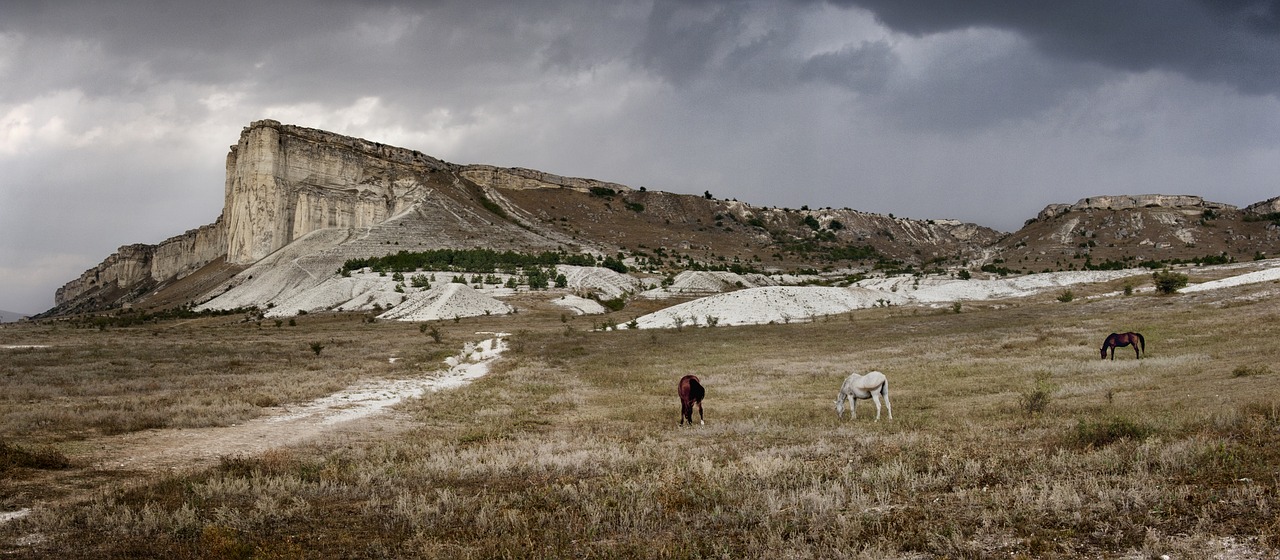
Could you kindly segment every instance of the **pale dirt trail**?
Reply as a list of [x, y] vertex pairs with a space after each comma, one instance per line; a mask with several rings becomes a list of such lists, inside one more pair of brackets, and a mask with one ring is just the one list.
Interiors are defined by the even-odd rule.
[[[334, 394], [305, 404], [282, 407], [276, 412], [238, 425], [191, 429], [159, 429], [132, 433], [94, 441], [94, 448], [82, 459], [87, 465], [79, 470], [82, 477], [113, 479], [125, 486], [150, 479], [156, 473], [206, 468], [215, 465], [224, 457], [256, 455], [272, 449], [297, 445], [320, 439], [357, 441], [379, 439], [412, 427], [407, 418], [388, 408], [406, 399], [419, 397], [427, 392], [458, 387], [486, 374], [490, 364], [505, 349], [504, 334], [495, 334], [494, 338], [464, 348], [462, 353], [445, 361], [449, 370], [411, 379], [371, 380], [354, 385]], [[36, 506], [46, 506], [84, 498], [87, 492], [83, 485], [61, 480], [66, 473], [50, 472], [44, 483], [63, 486], [62, 497]], [[30, 509], [0, 513], [0, 523], [27, 516]]]
[[295, 445], [336, 433], [395, 432], [407, 427], [406, 419], [386, 409], [406, 399], [419, 397], [426, 392], [461, 386], [487, 373], [489, 365], [505, 348], [500, 335], [474, 345], [467, 345], [459, 356], [448, 358], [449, 369], [443, 373], [411, 379], [371, 380], [354, 385], [332, 395], [301, 405], [281, 407], [278, 412], [234, 426], [191, 429], [163, 429], [127, 434], [103, 446], [105, 452], [92, 466], [99, 469], [157, 470], [207, 466], [226, 456], [257, 454], [273, 448]]

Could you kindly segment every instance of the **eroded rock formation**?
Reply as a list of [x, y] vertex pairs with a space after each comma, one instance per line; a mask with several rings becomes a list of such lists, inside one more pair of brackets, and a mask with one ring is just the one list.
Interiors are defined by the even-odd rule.
[[1036, 218], [1041, 220], [1053, 218], [1069, 212], [1094, 209], [1109, 210], [1122, 210], [1142, 208], [1176, 208], [1225, 209], [1235, 209], [1235, 206], [1204, 200], [1201, 196], [1148, 194], [1146, 195], [1110, 195], [1089, 197], [1081, 199], [1074, 204], [1052, 204], [1043, 209]]
[[[846, 264], [862, 249], [874, 248], [871, 259], [889, 258], [906, 264], [983, 262], [1002, 250], [997, 243], [1005, 235], [992, 229], [953, 220], [915, 220], [845, 209], [764, 208], [737, 201], [632, 188], [615, 183], [557, 175], [529, 169], [453, 164], [407, 149], [265, 119], [249, 124], [227, 154], [224, 210], [214, 222], [153, 245], [127, 245], [57, 291], [51, 315], [111, 308], [153, 297], [164, 305], [219, 300], [216, 306], [258, 306], [333, 275], [346, 259], [379, 256], [401, 250], [478, 247], [529, 252], [561, 250], [606, 256], [655, 254], [672, 262], [741, 263], [782, 270]], [[1240, 214], [1235, 208], [1190, 195], [1091, 196], [1072, 205], [1050, 205], [1039, 215], [1045, 232], [1020, 231], [1014, 249], [1044, 255], [1034, 245], [1046, 239], [1072, 251], [1080, 239], [1093, 239], [1092, 226], [1059, 224], [1059, 217], [1079, 211], [1169, 208], [1165, 214], [1137, 215], [1118, 226], [1118, 238], [1143, 229], [1143, 219], [1173, 232], [1167, 241], [1150, 232], [1155, 246], [1203, 243], [1194, 222], [1208, 209]], [[1247, 231], [1224, 228], [1239, 249], [1264, 251], [1274, 235], [1261, 221]], [[1279, 198], [1249, 207], [1250, 213], [1269, 214], [1280, 208]], [[175, 286], [185, 286], [191, 293], [174, 294]]]

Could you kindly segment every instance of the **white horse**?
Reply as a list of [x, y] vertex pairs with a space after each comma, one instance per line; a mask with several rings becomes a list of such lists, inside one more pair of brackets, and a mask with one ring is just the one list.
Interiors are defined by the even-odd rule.
[[877, 393], [884, 398], [884, 403], [888, 411], [888, 418], [892, 421], [892, 410], [888, 393], [888, 382], [886, 376], [878, 371], [873, 371], [863, 375], [854, 373], [845, 378], [834, 404], [838, 417], [842, 419], [846, 398], [850, 403], [851, 418], [856, 418], [856, 406], [857, 400], [871, 399], [876, 404], [876, 422], [880, 419], [881, 407]]

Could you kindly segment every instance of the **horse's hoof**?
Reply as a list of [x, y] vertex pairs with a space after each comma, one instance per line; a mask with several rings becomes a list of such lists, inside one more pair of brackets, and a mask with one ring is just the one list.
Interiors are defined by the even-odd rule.
[[705, 425], [705, 421], [700, 421], [700, 425]]

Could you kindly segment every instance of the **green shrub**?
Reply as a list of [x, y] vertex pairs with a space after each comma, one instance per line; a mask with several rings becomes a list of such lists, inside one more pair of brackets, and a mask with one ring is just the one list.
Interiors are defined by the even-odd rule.
[[1166, 270], [1157, 272], [1152, 275], [1155, 286], [1157, 292], [1163, 294], [1171, 294], [1186, 286], [1188, 282], [1188, 278], [1186, 275]]
[[435, 325], [430, 325], [424, 323], [419, 326], [419, 331], [427, 335], [436, 343], [442, 342], [443, 334]]
[[1034, 385], [1031, 390], [1022, 394], [1020, 400], [1022, 409], [1029, 414], [1038, 414], [1042, 412], [1047, 408], [1051, 401], [1052, 394], [1055, 389], [1053, 385], [1049, 383], [1047, 374], [1038, 374]]
[[1057, 301], [1065, 303], [1073, 300], [1075, 296], [1072, 290], [1068, 289], [1061, 292], [1057, 298]]
[[610, 311], [619, 311], [625, 307], [626, 301], [624, 297], [619, 297], [606, 300], [598, 300], [598, 302]]
[[1083, 447], [1102, 447], [1124, 439], [1140, 441], [1152, 434], [1151, 428], [1124, 418], [1113, 418], [1102, 421], [1090, 421], [1082, 420], [1078, 421], [1071, 439], [1077, 445]]

